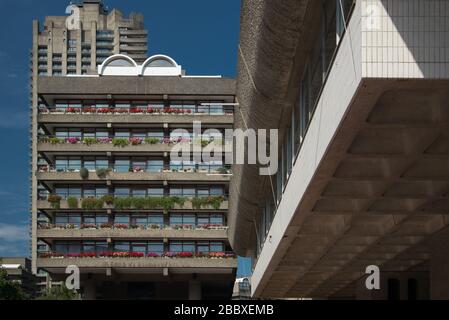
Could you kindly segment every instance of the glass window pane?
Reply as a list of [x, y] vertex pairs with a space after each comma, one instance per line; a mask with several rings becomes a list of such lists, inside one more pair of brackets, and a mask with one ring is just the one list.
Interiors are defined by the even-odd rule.
[[130, 244], [125, 242], [118, 242], [114, 244], [114, 251], [119, 252], [129, 252], [130, 250]]
[[123, 224], [128, 225], [130, 221], [130, 217], [127, 215], [118, 215], [116, 216], [115, 217], [114, 223], [117, 225], [118, 224]]
[[183, 247], [181, 242], [171, 242], [170, 245], [170, 251], [173, 252], [182, 252]]
[[210, 244], [210, 248], [211, 252], [222, 252], [223, 250], [223, 244], [221, 243], [217, 243], [213, 242]]
[[114, 193], [116, 197], [128, 197], [130, 194], [130, 189], [128, 188], [115, 188], [115, 189]]
[[157, 253], [162, 254], [164, 251], [164, 247], [163, 243], [157, 242], [150, 242], [148, 245], [148, 252], [151, 253]]

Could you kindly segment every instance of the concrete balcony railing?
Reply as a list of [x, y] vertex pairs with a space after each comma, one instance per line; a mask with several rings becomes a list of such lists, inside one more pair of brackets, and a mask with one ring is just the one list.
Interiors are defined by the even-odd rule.
[[203, 229], [183, 229], [177, 230], [169, 228], [161, 229], [61, 229], [55, 228], [53, 229], [37, 229], [37, 237], [41, 239], [72, 239], [77, 238], [100, 239], [106, 239], [110, 238], [115, 239], [132, 239], [136, 238], [141, 239], [161, 239], [165, 238], [174, 239], [190, 239], [195, 238], [219, 240], [227, 240], [227, 228], [222, 228], [221, 230]]
[[120, 30], [120, 35], [138, 35], [142, 36], [143, 35], [147, 35], [148, 33], [148, 31], [146, 30]]
[[[61, 200], [59, 204], [59, 208], [54, 206], [47, 200], [37, 200], [37, 208], [40, 210], [80, 210], [83, 199], [78, 199], [78, 208], [71, 208], [66, 200]], [[114, 205], [110, 205], [104, 204], [102, 208], [93, 210], [92, 211], [106, 210], [117, 211], [131, 211], [135, 210], [146, 211], [163, 211], [163, 208], [147, 209], [137, 209], [129, 208], [121, 210], [114, 208]], [[194, 208], [193, 201], [192, 199], [187, 199], [183, 206], [176, 204], [174, 206], [171, 210], [199, 210], [198, 208]], [[201, 210], [206, 210], [210, 211], [215, 210], [223, 211], [228, 210], [229, 205], [227, 200], [224, 200], [220, 205], [219, 209], [215, 209], [211, 206], [205, 206], [201, 207]], [[83, 211], [89, 211], [89, 209], [83, 209]]]
[[38, 152], [77, 152], [81, 153], [88, 152], [145, 152], [158, 153], [171, 152], [174, 145], [166, 144], [154, 144], [130, 145], [121, 147], [115, 146], [111, 143], [105, 143], [89, 145], [85, 144], [80, 144], [60, 143], [56, 144], [48, 142], [42, 141], [38, 143]]
[[229, 258], [225, 259], [215, 258], [170, 258], [158, 257], [156, 258], [37, 258], [37, 266], [40, 268], [65, 268], [70, 265], [75, 265], [81, 268], [193, 268], [197, 269], [206, 268], [237, 268], [237, 258]]
[[37, 172], [36, 176], [39, 181], [56, 181], [60, 182], [67, 181], [101, 181], [105, 180], [116, 181], [179, 181], [196, 181], [219, 182], [227, 182], [231, 179], [229, 175], [210, 174], [198, 172], [163, 172], [159, 173], [143, 172], [131, 172], [125, 173], [111, 172], [105, 177], [100, 177], [94, 172], [90, 172], [88, 179], [82, 179], [79, 172], [54, 172]]
[[226, 142], [224, 145], [223, 141], [209, 141], [195, 142], [191, 139], [171, 137], [157, 138], [96, 138], [60, 138], [44, 136], [38, 138], [38, 152], [99, 152], [149, 152], [154, 153], [171, 152], [173, 147], [181, 144], [192, 149], [195, 143], [201, 144], [203, 148], [213, 143], [216, 152], [220, 151], [220, 147], [223, 152], [232, 152], [232, 144]]
[[54, 113], [40, 113], [37, 120], [40, 123], [53, 123], [57, 124], [68, 123], [72, 124], [75, 123], [113, 123], [148, 124], [172, 123], [173, 124], [190, 124], [196, 121], [201, 121], [202, 124], [232, 124], [234, 120], [232, 114], [217, 115], [205, 113], [172, 115], [160, 114], [156, 115], [142, 114], [138, 116], [127, 113], [119, 114], [102, 114], [104, 115], [90, 113], [76, 114]]

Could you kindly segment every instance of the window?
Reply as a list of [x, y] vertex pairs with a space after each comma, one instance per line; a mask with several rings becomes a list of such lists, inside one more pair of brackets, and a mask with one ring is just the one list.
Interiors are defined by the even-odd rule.
[[130, 171], [130, 160], [128, 159], [120, 158], [115, 160], [115, 164], [114, 165], [115, 171], [121, 173], [125, 173]]
[[130, 243], [124, 242], [116, 242], [114, 245], [114, 251], [117, 252], [129, 252], [130, 250]]
[[61, 227], [63, 227], [69, 224], [72, 225], [73, 225], [77, 228], [80, 228], [81, 226], [81, 216], [76, 214], [57, 214], [55, 217], [55, 225]]
[[115, 217], [114, 224], [117, 225], [129, 225], [130, 223], [130, 216], [128, 215], [116, 215]]
[[[107, 66], [110, 67], [132, 67], [133, 65], [129, 60], [123, 59], [114, 59], [114, 60], [108, 63]], [[99, 52], [102, 52], [100, 49]]]
[[118, 138], [129, 138], [130, 136], [130, 132], [127, 130], [116, 130], [115, 133], [115, 137]]
[[196, 247], [194, 242], [183, 242], [174, 241], [170, 242], [170, 251], [173, 252], [177, 253], [182, 252], [188, 252], [195, 253], [196, 251]]
[[163, 197], [164, 195], [164, 189], [162, 188], [148, 188], [148, 196], [151, 197]]
[[148, 65], [148, 67], [175, 67], [175, 65], [171, 62], [165, 59], [158, 59], [151, 61]]
[[170, 225], [176, 225], [191, 226], [192, 228], [196, 226], [196, 216], [192, 214], [174, 214], [170, 216]]
[[152, 225], [156, 225], [163, 226], [164, 224], [164, 216], [161, 214], [157, 214], [159, 215], [149, 215], [148, 218], [148, 224]]
[[148, 253], [153, 253], [162, 254], [164, 251], [164, 244], [161, 242], [149, 242], [148, 245]]
[[210, 217], [210, 224], [217, 225], [224, 225], [224, 216], [220, 214], [212, 214]]
[[132, 197], [139, 198], [145, 198], [146, 196], [146, 189], [136, 188], [134, 189], [132, 189], [131, 194], [132, 192]]
[[131, 189], [122, 187], [123, 188], [115, 188], [115, 192], [114, 193], [115, 197], [129, 197], [130, 193], [130, 190]]
[[158, 173], [158, 172], [162, 172], [164, 168], [164, 161], [162, 160], [148, 160], [147, 165], [147, 172]]

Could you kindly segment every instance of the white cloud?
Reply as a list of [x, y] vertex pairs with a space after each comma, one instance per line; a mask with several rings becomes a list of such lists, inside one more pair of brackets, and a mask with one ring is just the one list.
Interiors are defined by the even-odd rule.
[[0, 240], [8, 242], [10, 242], [28, 240], [29, 238], [29, 230], [28, 226], [24, 225], [23, 225], [22, 225], [0, 224]]

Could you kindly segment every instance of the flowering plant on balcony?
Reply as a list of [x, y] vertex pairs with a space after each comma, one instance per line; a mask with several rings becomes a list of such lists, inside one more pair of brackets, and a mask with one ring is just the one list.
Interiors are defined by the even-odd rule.
[[76, 137], [69, 137], [71, 138], [66, 138], [66, 143], [71, 144], [75, 144], [79, 143], [80, 139]]
[[190, 258], [194, 257], [195, 254], [191, 252], [181, 252], [177, 254], [177, 257], [182, 258]]
[[99, 254], [98, 257], [107, 258], [113, 257], [114, 255], [114, 253], [112, 252], [103, 252]]
[[93, 258], [97, 257], [96, 253], [77, 253], [75, 254], [67, 254], [66, 257], [69, 258]]
[[129, 226], [125, 224], [115, 224], [114, 227], [116, 229], [129, 229]]
[[114, 252], [112, 256], [112, 257], [117, 258], [126, 258], [130, 257], [130, 253], [128, 252]]
[[97, 142], [101, 144], [107, 144], [112, 142], [112, 139], [110, 138], [97, 138]]
[[131, 252], [130, 255], [131, 258], [140, 258], [145, 257], [145, 253], [139, 252]]
[[146, 144], [150, 144], [153, 145], [157, 144], [161, 142], [161, 139], [152, 137], [148, 138], [146, 138], [145, 141]]
[[81, 227], [81, 229], [97, 229], [97, 225], [93, 224], [82, 224]]
[[49, 223], [39, 223], [38, 225], [38, 229], [45, 230], [49, 230], [54, 228], [54, 225], [53, 225]]
[[140, 145], [142, 144], [144, 140], [141, 138], [130, 138], [129, 141], [133, 146]]
[[98, 139], [91, 137], [85, 137], [84, 139], [83, 137], [82, 143], [89, 146], [92, 145], [96, 144], [98, 143]]
[[38, 167], [38, 171], [41, 172], [48, 172], [49, 170], [49, 166], [47, 165], [39, 165]]
[[160, 257], [160, 254], [152, 252], [150, 253], [149, 254], [148, 252], [147, 257], [151, 258], [155, 258]]
[[65, 141], [64, 139], [60, 138], [52, 137], [54, 138], [51, 138], [46, 141], [45, 140], [42, 142], [47, 142], [47, 141], [54, 145], [64, 143]]
[[50, 252], [44, 252], [39, 254], [40, 258], [64, 258], [64, 255], [62, 254]]
[[171, 227], [175, 230], [193, 230], [194, 226], [193, 225], [189, 225], [188, 224], [184, 225], [172, 225]]
[[100, 225], [100, 229], [112, 229], [113, 227], [113, 225], [109, 223], [105, 223]]
[[131, 229], [135, 230], [138, 229], [143, 230], [146, 228], [142, 225], [132, 224], [128, 227]]
[[81, 109], [80, 108], [76, 108], [70, 107], [66, 109], [66, 113], [73, 114], [82, 112], [81, 111]]
[[137, 166], [138, 167], [133, 167], [132, 171], [134, 172], [132, 173], [138, 173], [146, 171], [142, 168]]
[[164, 257], [169, 258], [175, 258], [177, 255], [177, 253], [173, 252], [167, 252], [163, 254]]
[[109, 108], [99, 108], [101, 109], [97, 109], [97, 113], [102, 114], [107, 114], [112, 112], [113, 111]]
[[154, 230], [158, 230], [163, 228], [163, 226], [159, 224], [150, 224], [148, 227], [148, 229]]
[[94, 108], [88, 107], [83, 109], [83, 113], [94, 114], [96, 113], [96, 109]]
[[115, 110], [114, 108], [114, 113], [119, 114], [125, 114], [129, 112], [128, 109], [122, 108], [116, 108]]
[[65, 109], [61, 108], [56, 108], [51, 111], [53, 113], [65, 113]]
[[112, 142], [115, 148], [116, 147], [125, 147], [129, 145], [130, 144], [130, 140], [125, 138], [114, 138], [113, 137]]
[[131, 108], [130, 111], [131, 114], [140, 114], [144, 113], [144, 110], [142, 108], [138, 108], [138, 107], [136, 108]]
[[226, 254], [223, 252], [210, 252], [209, 255], [210, 259], [211, 258], [221, 259], [226, 257]]

